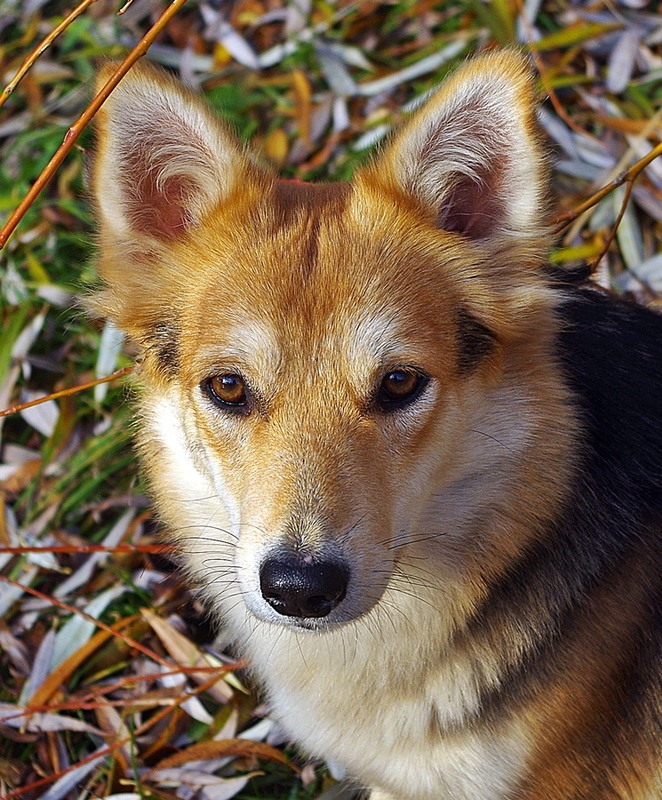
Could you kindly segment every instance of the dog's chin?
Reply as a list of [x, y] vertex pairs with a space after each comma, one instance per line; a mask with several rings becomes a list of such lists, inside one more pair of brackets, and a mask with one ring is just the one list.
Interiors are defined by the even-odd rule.
[[284, 618], [279, 622], [272, 622], [272, 624], [280, 625], [294, 631], [314, 635], [322, 635], [332, 631], [348, 623], [331, 622], [327, 620], [311, 619], [304, 619]]
[[346, 609], [341, 605], [325, 617], [298, 617], [282, 615], [272, 609], [265, 603], [247, 601], [247, 607], [250, 613], [260, 622], [298, 632], [302, 632], [317, 635], [331, 632], [352, 624], [369, 612], [372, 606], [357, 613], [348, 605]]

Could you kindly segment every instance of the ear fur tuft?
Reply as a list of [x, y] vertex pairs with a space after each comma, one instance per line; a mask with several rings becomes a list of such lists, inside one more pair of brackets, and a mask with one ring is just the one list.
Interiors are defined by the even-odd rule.
[[[164, 241], [179, 238], [224, 196], [228, 195], [238, 180], [246, 158], [240, 145], [222, 123], [214, 117], [201, 99], [154, 66], [139, 63], [125, 76], [103, 106], [97, 117], [98, 144], [93, 180], [102, 226], [117, 236], [137, 234]], [[99, 87], [104, 84], [113, 68], [108, 64], [99, 76]]]
[[502, 51], [477, 58], [460, 67], [396, 135], [383, 157], [373, 166], [373, 175], [424, 208], [438, 228], [458, 232], [480, 242], [503, 235], [540, 235], [545, 176], [535, 134], [534, 80], [526, 59], [516, 51]]

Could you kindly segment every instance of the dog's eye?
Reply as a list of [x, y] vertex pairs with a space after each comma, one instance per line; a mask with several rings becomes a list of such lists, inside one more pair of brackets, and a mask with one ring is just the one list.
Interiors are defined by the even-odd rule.
[[385, 411], [395, 410], [415, 401], [428, 383], [428, 378], [413, 368], [398, 368], [385, 374], [380, 384], [377, 395], [377, 402], [380, 408]]
[[248, 395], [246, 386], [244, 380], [240, 375], [232, 373], [226, 373], [210, 377], [205, 383], [204, 387], [210, 398], [218, 405], [229, 410], [240, 411], [246, 413], [248, 410]]

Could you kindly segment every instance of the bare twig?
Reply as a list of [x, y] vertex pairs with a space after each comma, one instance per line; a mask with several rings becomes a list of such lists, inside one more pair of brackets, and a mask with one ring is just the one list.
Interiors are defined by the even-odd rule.
[[82, 0], [82, 2], [71, 12], [66, 16], [62, 22], [58, 25], [34, 48], [24, 61], [15, 75], [0, 94], [0, 109], [13, 92], [25, 75], [37, 60], [61, 33], [82, 13], [91, 5], [98, 1], [96, 0]]
[[31, 553], [68, 554], [106, 553], [123, 554], [143, 553], [158, 554], [165, 554], [178, 551], [173, 545], [155, 544], [135, 545], [125, 544], [112, 546], [103, 545], [29, 546], [0, 546], [0, 554], [15, 554], [19, 555]]
[[[166, 667], [171, 667], [171, 663], [137, 641], [84, 611], [57, 598], [42, 592], [30, 586], [21, 583], [6, 576], [0, 575], [0, 582], [10, 585], [39, 599], [44, 600], [72, 614], [79, 616], [88, 622], [92, 623], [97, 627], [113, 636], [120, 638], [126, 645], [137, 650], [152, 660]], [[204, 671], [204, 668], [200, 668], [195, 671]]]
[[125, 367], [107, 376], [72, 387], [45, 395], [34, 400], [12, 406], [8, 408], [0, 410], [0, 418], [18, 413], [26, 409], [49, 401], [76, 394], [100, 384], [112, 381], [133, 371], [131, 367]]
[[618, 214], [612, 226], [605, 242], [599, 254], [590, 264], [591, 273], [594, 273], [597, 268], [609, 249], [616, 236], [618, 229], [626, 210], [634, 187], [634, 180], [627, 181], [624, 197]]
[[143, 56], [160, 33], [186, 2], [186, 0], [172, 0], [169, 7], [123, 61], [85, 111], [72, 125], [67, 132], [62, 143], [17, 208], [11, 215], [0, 231], [0, 250], [4, 246], [16, 227], [36, 198], [51, 179], [85, 128], [122, 78], [139, 58]]
[[620, 175], [596, 192], [575, 208], [558, 215], [553, 232], [556, 236], [586, 211], [594, 206], [618, 187], [626, 183], [632, 184], [643, 170], [656, 158], [662, 154], [662, 143], [659, 143], [655, 148]]

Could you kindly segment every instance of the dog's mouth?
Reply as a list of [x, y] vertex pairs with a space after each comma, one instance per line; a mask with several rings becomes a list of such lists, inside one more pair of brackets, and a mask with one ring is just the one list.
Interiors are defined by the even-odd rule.
[[322, 620], [310, 619], [301, 619], [289, 618], [279, 622], [274, 623], [280, 625], [285, 625], [290, 628], [310, 634], [322, 635], [343, 626], [344, 622], [336, 622], [326, 619]]

